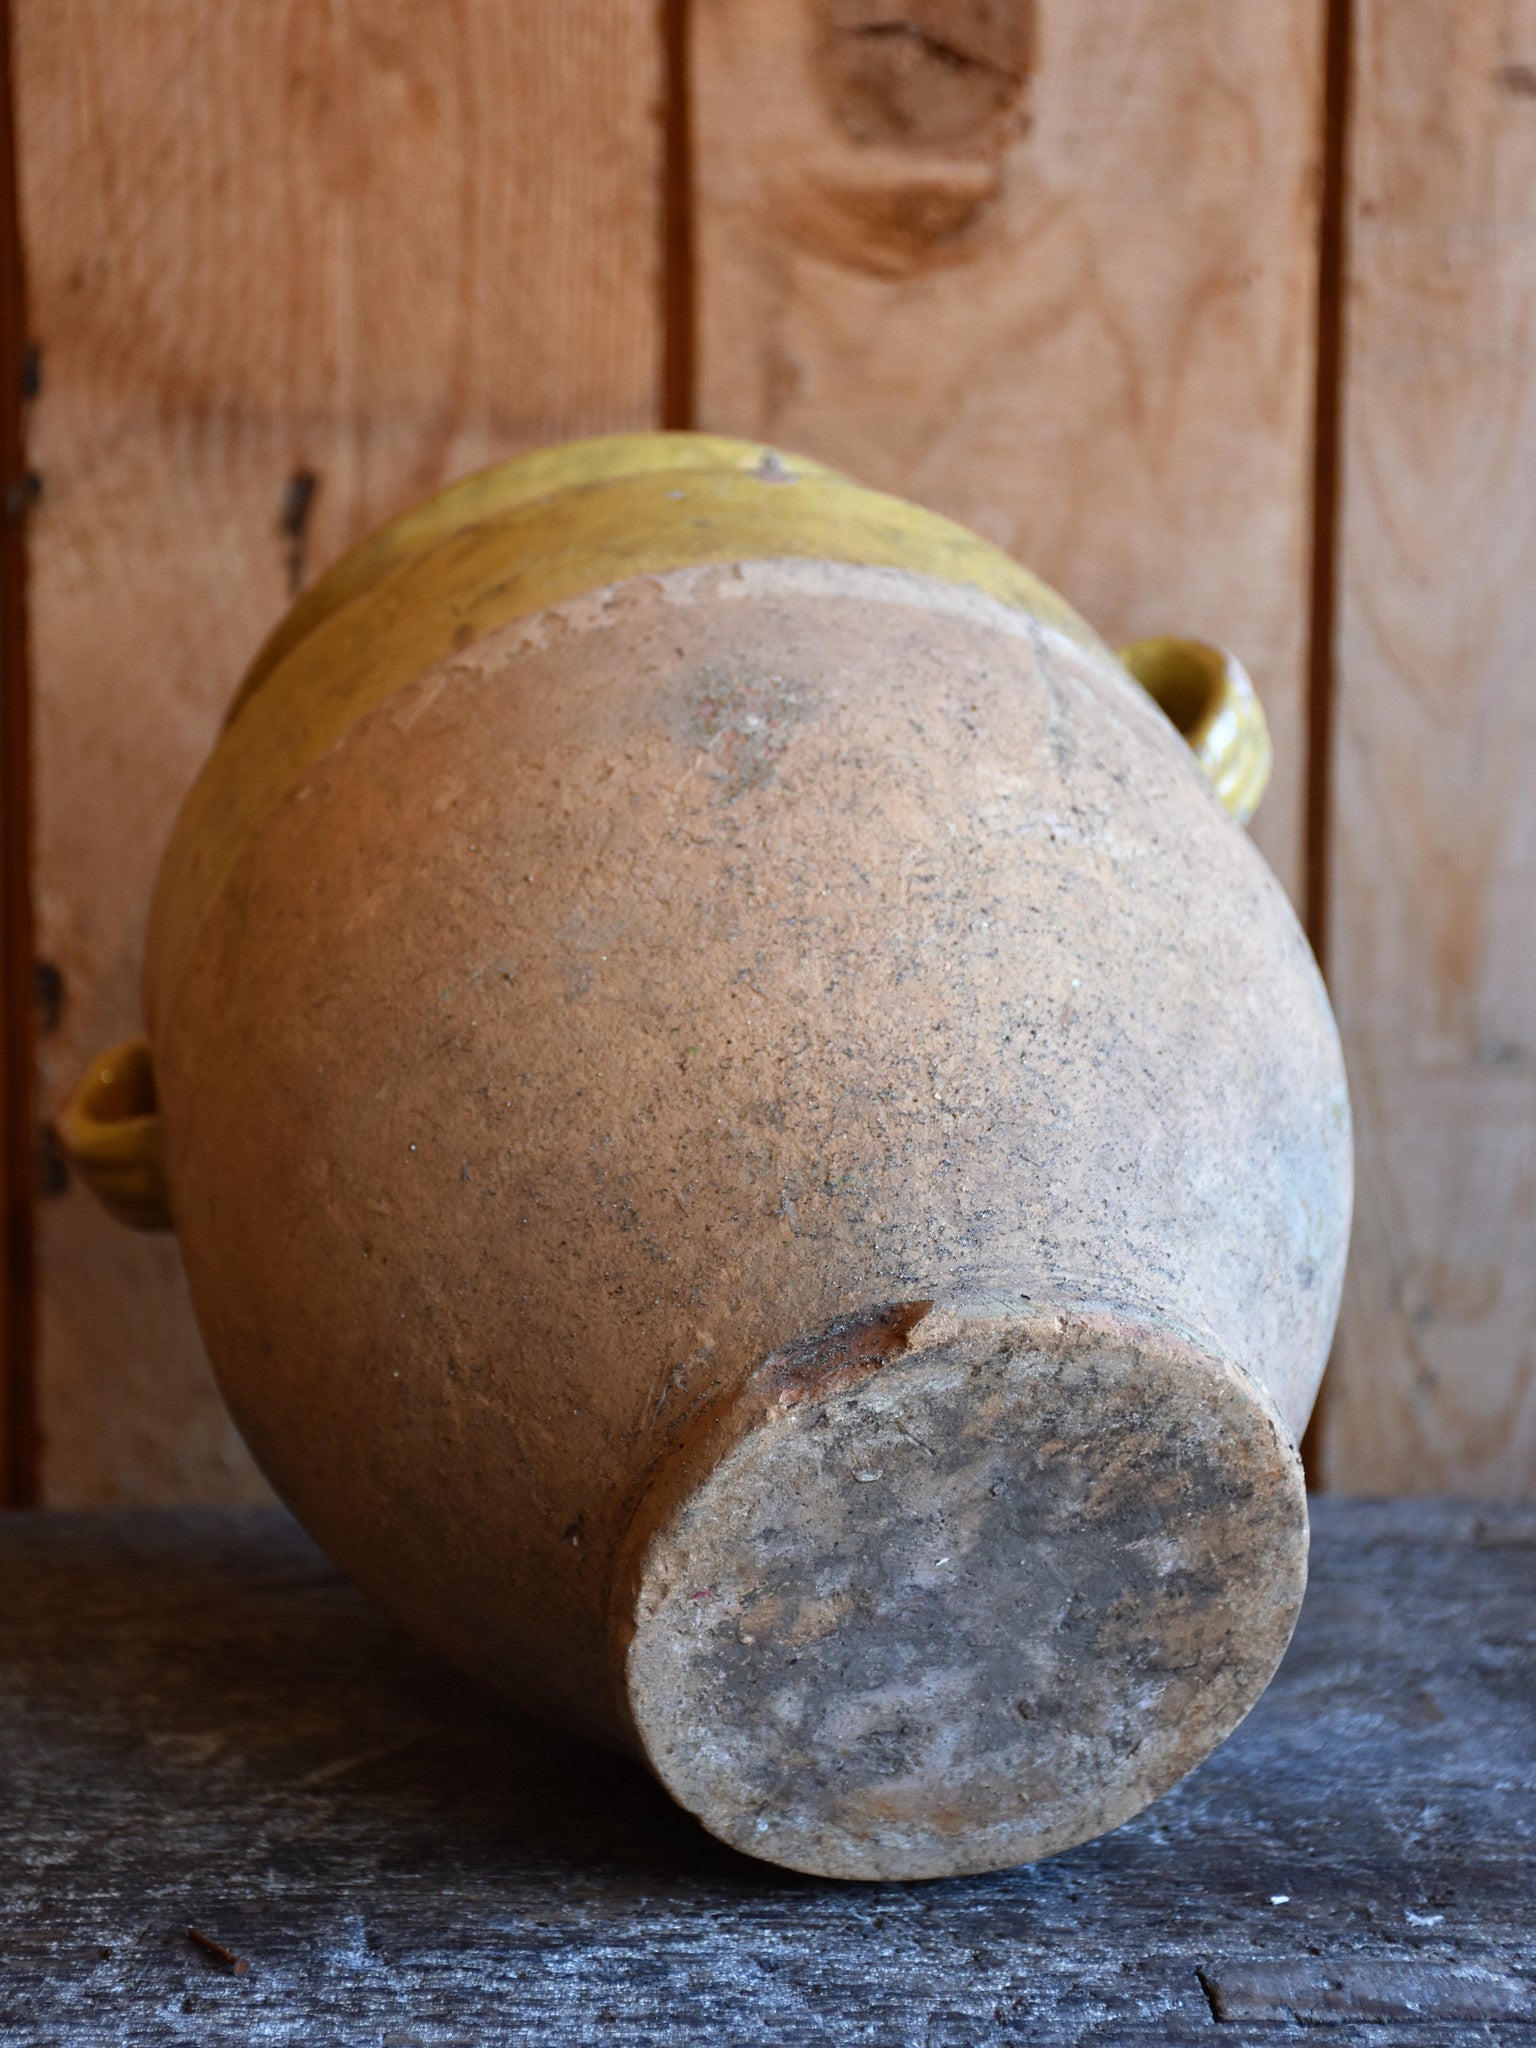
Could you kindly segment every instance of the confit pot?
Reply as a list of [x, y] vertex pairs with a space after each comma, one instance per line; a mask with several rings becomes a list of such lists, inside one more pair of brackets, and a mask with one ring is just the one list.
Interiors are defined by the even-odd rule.
[[975, 1871], [1043, 1856], [1116, 1825], [1171, 1786], [1240, 1721], [1278, 1664], [1304, 1590], [1307, 1520], [1298, 1451], [1337, 1315], [1350, 1208], [1351, 1145], [1340, 1049], [1318, 972], [1282, 892], [1240, 828], [1268, 773], [1263, 716], [1237, 664], [1199, 642], [1145, 641], [1116, 659], [1068, 606], [996, 549], [948, 521], [775, 450], [702, 436], [642, 434], [547, 451], [459, 483], [371, 539], [310, 588], [262, 650], [176, 827], [154, 895], [145, 975], [146, 1038], [95, 1063], [59, 1122], [75, 1164], [125, 1221], [177, 1229], [201, 1326], [227, 1403], [272, 1483], [344, 1570], [413, 1630], [532, 1709], [641, 1756], [676, 1798], [727, 1843], [802, 1871], [878, 1880]]

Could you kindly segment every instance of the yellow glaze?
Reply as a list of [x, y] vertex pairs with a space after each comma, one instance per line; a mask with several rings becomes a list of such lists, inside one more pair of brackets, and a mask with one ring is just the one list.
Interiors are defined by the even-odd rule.
[[[465, 527], [565, 490], [629, 475], [704, 470], [771, 473], [776, 464], [787, 470], [790, 462], [766, 445], [705, 434], [652, 432], [600, 437], [541, 450], [460, 478], [417, 507], [386, 524], [345, 555], [304, 592], [270, 634], [245, 675], [230, 712], [231, 719], [289, 651], [336, 610], [377, 583], [397, 563]], [[792, 469], [797, 477], [834, 475], [823, 466], [796, 456]]]
[[165, 1179], [162, 1138], [149, 1044], [142, 1038], [122, 1044], [93, 1061], [56, 1121], [59, 1137], [77, 1172], [117, 1220], [142, 1230], [172, 1229]]
[[[431, 666], [516, 620], [624, 579], [731, 561], [801, 558], [895, 568], [978, 589], [1102, 655], [1103, 643], [1067, 603], [998, 548], [937, 513], [864, 487], [819, 464], [758, 444], [705, 435], [655, 433], [605, 437], [545, 450], [462, 479], [364, 541], [313, 584], [269, 636], [242, 683], [218, 745], [183, 805], [160, 874], [150, 921], [146, 981], [151, 1013], [172, 997], [205, 915], [264, 816], [351, 725]], [[1268, 780], [1270, 750], [1263, 715], [1247, 677], [1233, 659], [1201, 642], [1159, 639], [1136, 642], [1120, 658], [1183, 733], [1229, 810], [1246, 823]], [[148, 1049], [141, 1041], [98, 1059], [60, 1120], [60, 1134], [80, 1173], [120, 1219], [147, 1228], [170, 1227]]]
[[1180, 731], [1226, 807], [1239, 823], [1246, 824], [1255, 812], [1271, 777], [1272, 747], [1262, 707], [1248, 675], [1234, 657], [1218, 647], [1195, 640], [1157, 637], [1140, 640], [1120, 650], [1119, 658]]
[[[576, 445], [487, 473], [443, 495], [454, 503], [434, 521], [431, 505], [406, 517], [412, 540], [389, 528], [336, 567], [315, 592], [309, 630], [272, 660], [269, 641], [212, 756], [182, 807], [162, 869], [150, 921], [147, 982], [169, 998], [205, 914], [259, 821], [351, 725], [425, 670], [505, 625], [606, 585], [695, 565], [796, 557], [896, 568], [979, 589], [1103, 655], [1103, 643], [1065, 601], [999, 549], [940, 515], [758, 445], [663, 434]], [[468, 504], [498, 502], [504, 507], [462, 524]]]

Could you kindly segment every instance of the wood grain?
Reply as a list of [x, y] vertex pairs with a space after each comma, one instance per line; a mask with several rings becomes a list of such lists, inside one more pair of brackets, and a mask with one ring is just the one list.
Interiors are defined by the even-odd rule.
[[701, 1832], [639, 1768], [520, 1720], [392, 1633], [281, 1515], [258, 1511], [13, 1516], [0, 1521], [0, 1859], [0, 2033], [9, 2048], [325, 2043], [754, 2044], [776, 2048], [920, 2042], [931, 2047], [1267, 2043], [1313, 2037], [1354, 2046], [1527, 2041], [1536, 2001], [1529, 1903], [1531, 1786], [1536, 1777], [1530, 1512], [1322, 1500], [1316, 1507], [1311, 1586], [1292, 1647], [1271, 1689], [1234, 1737], [1166, 1798], [1115, 1834], [1030, 1868], [937, 1884], [852, 1885], [810, 1880], [740, 1858]]
[[1536, 615], [1536, 6], [1531, 0], [1357, 0], [1334, 819], [1330, 967], [1352, 1078], [1359, 1142], [1359, 1192], [1352, 1267], [1326, 1414], [1323, 1474], [1330, 1485], [1382, 1491], [1450, 1486], [1491, 1494], [1536, 1489], [1536, 694], [1530, 679]]
[[774, 438], [965, 519], [1055, 583], [1112, 639], [1181, 630], [1227, 641], [1254, 670], [1275, 732], [1278, 773], [1255, 834], [1296, 902], [1302, 894], [1306, 639], [1318, 152], [1323, 108], [1321, 0], [921, 0], [900, 10], [852, 0], [697, 0], [693, 51], [700, 424]]
[[[601, 8], [470, 0], [425, 11], [398, 0], [315, 7], [304, 0], [15, 0], [21, 203], [42, 380], [29, 451], [43, 482], [32, 529], [39, 949], [63, 973], [63, 1018], [42, 1049], [44, 1102], [56, 1103], [86, 1056], [137, 1028], [137, 972], [147, 892], [172, 815], [246, 661], [290, 592], [364, 530], [446, 478], [520, 448], [584, 432], [653, 424], [660, 386], [660, 48], [653, 0], [615, 0]], [[41, 1399], [46, 1497], [58, 1501], [250, 1496], [260, 1489], [208, 1382], [171, 1245], [126, 1239], [76, 1191], [41, 1215]]]

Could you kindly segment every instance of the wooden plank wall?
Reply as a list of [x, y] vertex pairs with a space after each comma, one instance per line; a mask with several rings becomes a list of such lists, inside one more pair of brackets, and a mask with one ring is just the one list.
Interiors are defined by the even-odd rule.
[[[447, 476], [540, 440], [665, 420], [767, 436], [951, 511], [1023, 556], [1115, 637], [1168, 628], [1227, 639], [1253, 667], [1275, 727], [1278, 773], [1256, 835], [1294, 898], [1329, 913], [1330, 958], [1361, 1124], [1361, 1227], [1319, 1456], [1328, 1484], [1361, 1490], [1536, 1487], [1536, 1062], [1530, 912], [1536, 797], [1536, 703], [1520, 668], [1536, 516], [1531, 318], [1536, 306], [1536, 0], [731, 0], [473, 0], [427, 13], [402, 0], [12, 0], [30, 328], [42, 360], [26, 451], [42, 482], [30, 538], [38, 945], [59, 972], [60, 1015], [41, 1043], [43, 1101], [56, 1101], [86, 1053], [133, 1028], [143, 906], [168, 821], [244, 661], [287, 595], [365, 528]], [[50, 1500], [240, 1498], [260, 1489], [219, 1410], [189, 1321], [173, 1247], [122, 1236], [73, 1191], [39, 1203], [42, 1478]], [[1320, 265], [1340, 250], [1343, 336], [1324, 363], [1323, 417], [1342, 419], [1340, 473], [1315, 461]], [[1336, 545], [1308, 671], [1313, 533]], [[1330, 26], [1354, 43], [1350, 116], [1325, 60]], [[1347, 180], [1324, 179], [1331, 134]]]
[[775, 0], [698, 0], [694, 79], [701, 422], [799, 446], [973, 524], [1061, 588], [1112, 640], [1181, 629], [1229, 641], [1251, 664], [1273, 723], [1279, 767], [1255, 835], [1298, 901], [1302, 882], [1305, 681], [1316, 229], [1323, 11], [1319, 0], [990, 0], [924, 0], [900, 10], [863, 0], [796, 8]]
[[1359, 1139], [1358, 1209], [1347, 1302], [1330, 1388], [1323, 1469], [1330, 1484], [1358, 1489], [1511, 1492], [1536, 1488], [1536, 0], [1357, 0], [1349, 197], [1335, 795], [1331, 839], [1331, 979], [1348, 1049]]
[[[204, 754], [245, 663], [294, 588], [366, 529], [448, 477], [528, 445], [654, 419], [660, 375], [661, 62], [653, 0], [526, 6], [481, 0], [425, 11], [405, 0], [334, 7], [284, 0], [17, 0], [14, 11], [22, 218], [41, 383], [29, 420], [29, 457], [43, 484], [31, 516], [30, 579], [38, 811], [34, 849], [39, 952], [60, 972], [61, 1015], [41, 1044], [43, 1099], [55, 1103], [88, 1055], [138, 1027], [137, 974], [147, 893], [175, 806]], [[48, 1500], [240, 1498], [260, 1488], [213, 1389], [188, 1310], [174, 1244], [116, 1231], [82, 1191], [39, 1204], [41, 1482]]]

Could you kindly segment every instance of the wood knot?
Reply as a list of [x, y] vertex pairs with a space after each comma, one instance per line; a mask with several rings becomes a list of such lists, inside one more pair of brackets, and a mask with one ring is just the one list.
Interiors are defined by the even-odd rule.
[[777, 227], [824, 259], [878, 276], [902, 277], [963, 261], [974, 251], [977, 230], [1002, 192], [1004, 159], [1027, 121], [1027, 96], [1034, 46], [1034, 0], [821, 0], [814, 61], [820, 85], [819, 136], [795, 155], [793, 176], [774, 183]]
[[1033, 57], [1034, 0], [832, 0], [825, 0], [822, 71], [835, 118], [854, 141], [947, 151], [999, 149], [1025, 95]]

